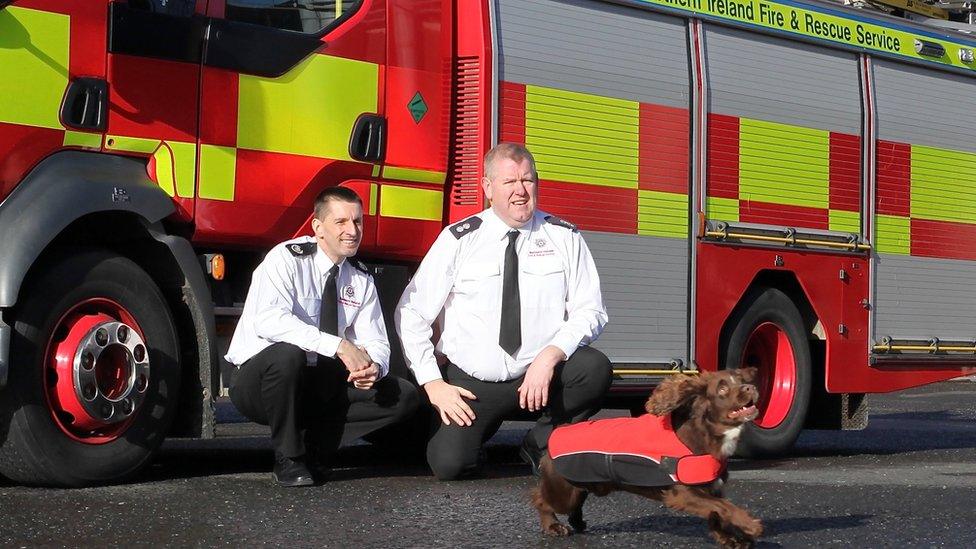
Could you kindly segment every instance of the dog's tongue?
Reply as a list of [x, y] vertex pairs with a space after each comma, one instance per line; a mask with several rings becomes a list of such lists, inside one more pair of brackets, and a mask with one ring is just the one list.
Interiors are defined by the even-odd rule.
[[729, 412], [728, 416], [733, 419], [752, 414], [756, 411], [756, 407], [754, 405], [750, 405], [741, 409]]

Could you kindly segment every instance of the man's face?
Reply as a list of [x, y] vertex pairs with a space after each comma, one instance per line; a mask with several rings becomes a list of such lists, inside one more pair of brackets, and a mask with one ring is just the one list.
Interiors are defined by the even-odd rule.
[[321, 219], [313, 218], [311, 224], [319, 246], [329, 257], [334, 263], [338, 263], [344, 259], [355, 255], [361, 242], [363, 218], [362, 208], [359, 203], [332, 200], [327, 203], [324, 214]]
[[537, 202], [537, 183], [535, 174], [528, 159], [524, 159], [518, 162], [507, 158], [503, 158], [495, 161], [492, 178], [483, 177], [482, 184], [486, 196], [491, 202], [492, 209], [498, 217], [510, 227], [519, 228], [529, 221], [535, 213]]

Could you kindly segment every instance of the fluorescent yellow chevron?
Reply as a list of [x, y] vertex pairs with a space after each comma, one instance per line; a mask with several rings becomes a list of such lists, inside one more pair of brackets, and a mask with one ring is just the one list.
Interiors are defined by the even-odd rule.
[[440, 221], [442, 217], [443, 205], [443, 191], [439, 190], [395, 186], [386, 184], [380, 187], [379, 211], [381, 216], [386, 217], [402, 218], [419, 220]]
[[637, 234], [670, 237], [687, 238], [688, 232], [688, 198], [687, 194], [639, 190], [638, 194], [637, 217], [638, 222]]
[[740, 118], [740, 174], [739, 195], [740, 199], [827, 209], [829, 205], [829, 132], [785, 124]]
[[706, 215], [708, 219], [730, 222], [739, 222], [739, 201], [735, 199], [712, 197], [706, 197]]
[[916, 145], [911, 146], [911, 218], [955, 222], [976, 223], [976, 154]]
[[910, 255], [910, 218], [906, 217], [885, 215], [880, 214], [876, 216], [876, 236], [875, 249], [880, 253], [906, 255]]
[[636, 189], [638, 172], [639, 103], [631, 101], [529, 85], [526, 89], [526, 144], [536, 158], [540, 178], [568, 182]]
[[350, 160], [347, 143], [353, 126], [360, 113], [377, 113], [378, 79], [379, 67], [374, 64], [325, 55], [313, 54], [280, 78], [265, 78], [241, 75], [239, 87], [239, 110], [237, 144], [239, 148], [303, 155], [315, 157]]
[[829, 229], [833, 231], [837, 231], [853, 233], [860, 233], [860, 213], [841, 210], [829, 210]]
[[200, 170], [199, 197], [205, 199], [233, 201], [235, 192], [236, 168], [237, 148], [231, 147], [208, 145], [202, 145], [200, 153]]
[[69, 44], [70, 40], [70, 17], [65, 15], [11, 6], [0, 10], [0, 122], [55, 129], [63, 129], [59, 119], [60, 104], [68, 81]]

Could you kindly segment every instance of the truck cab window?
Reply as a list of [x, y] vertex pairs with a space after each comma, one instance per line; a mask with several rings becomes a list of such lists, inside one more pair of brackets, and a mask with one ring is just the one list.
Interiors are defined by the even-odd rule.
[[351, 10], [358, 0], [227, 0], [225, 15], [226, 19], [305, 33], [317, 33], [347, 12]]
[[129, 7], [133, 9], [147, 11], [153, 13], [187, 17], [192, 16], [195, 10], [196, 0], [129, 0]]

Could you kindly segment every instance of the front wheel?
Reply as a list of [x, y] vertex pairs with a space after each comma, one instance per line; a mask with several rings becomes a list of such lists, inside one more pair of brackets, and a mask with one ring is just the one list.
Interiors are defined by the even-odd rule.
[[9, 385], [0, 395], [0, 475], [25, 484], [76, 486], [116, 483], [138, 471], [160, 445], [176, 411], [179, 383], [178, 338], [166, 301], [149, 275], [128, 258], [100, 250], [88, 250], [64, 255], [43, 267], [22, 294], [14, 314]]
[[759, 416], [744, 431], [737, 447], [737, 454], [746, 457], [781, 455], [790, 449], [801, 431], [808, 408], [811, 386], [811, 355], [801, 315], [793, 301], [783, 292], [774, 288], [763, 288], [750, 293], [730, 319], [731, 331], [724, 340], [723, 368], [754, 367], [758, 368]]

